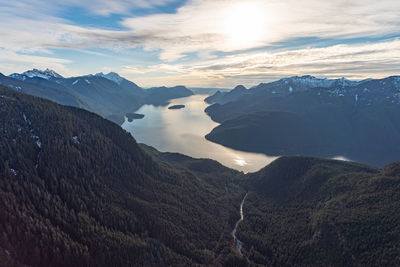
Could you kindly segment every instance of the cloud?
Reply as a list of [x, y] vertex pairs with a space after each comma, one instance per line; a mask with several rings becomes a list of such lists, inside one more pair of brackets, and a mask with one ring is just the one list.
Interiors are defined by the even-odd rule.
[[[14, 64], [19, 56], [26, 61], [27, 53], [45, 58], [45, 62], [52, 63], [46, 60], [56, 57], [57, 51], [61, 49], [88, 51], [92, 48], [121, 51], [133, 49], [142, 49], [144, 54], [156, 51], [162, 64], [158, 63], [151, 66], [147, 64], [128, 66], [122, 70], [133, 78], [143, 74], [143, 83], [149, 83], [145, 79], [151, 76], [151, 82], [178, 79], [192, 83], [222, 84], [224, 80], [249, 83], [282, 75], [301, 74], [341, 75], [355, 78], [398, 71], [398, 40], [390, 42], [374, 41], [400, 35], [400, 0], [334, 0], [330, 1], [312, 0], [295, 1], [289, 0], [189, 0], [173, 13], [164, 13], [149, 15], [132, 15], [132, 11], [138, 8], [150, 8], [166, 5], [177, 0], [118, 0], [114, 1], [100, 0], [60, 0], [52, 1], [32, 0], [10, 1], [0, 0], [0, 49], [15, 56]], [[92, 26], [79, 25], [60, 17], [66, 7], [81, 7], [96, 15], [124, 14], [124, 18], [120, 22], [123, 29], [113, 30]], [[307, 38], [319, 40], [327, 40], [332, 43], [355, 43], [355, 45], [340, 45], [334, 46], [327, 44], [320, 48], [311, 41], [308, 48], [298, 49], [286, 45], [299, 38]], [[277, 47], [282, 52], [272, 52], [268, 47]], [[6, 61], [1, 62], [2, 71], [12, 67], [5, 67]], [[258, 53], [243, 53], [258, 48]], [[227, 53], [232, 56], [220, 56]], [[393, 47], [388, 50], [385, 45]], [[67, 63], [59, 62], [60, 66]], [[366, 43], [368, 39], [373, 43]]]
[[[343, 0], [329, 1], [311, 0], [295, 1], [291, 0], [247, 1], [238, 1], [192, 0], [182, 7], [174, 14], [158, 14], [144, 17], [128, 18], [123, 21], [124, 26], [132, 29], [132, 34], [146, 35], [150, 38], [144, 40], [144, 46], [162, 49], [161, 60], [174, 60], [182, 56], [186, 53], [197, 52], [206, 50], [227, 52], [271, 45], [275, 43], [297, 38], [311, 37], [324, 38], [347, 39], [383, 36], [393, 34], [399, 34], [400, 20], [400, 2], [392, 0], [373, 1], [369, 0], [355, 0], [350, 2]], [[257, 39], [250, 43], [239, 44], [232, 42], [230, 36], [236, 29], [226, 29], [227, 20], [237, 28], [241, 28], [243, 24], [248, 25], [247, 29], [238, 29], [244, 38], [249, 36], [245, 31], [257, 31]], [[261, 13], [265, 20], [256, 20], [254, 25], [247, 22], [254, 16], [258, 17]], [[246, 15], [246, 6], [250, 13]], [[231, 20], [234, 14], [236, 20]], [[250, 7], [256, 7], [256, 11]], [[157, 36], [157, 40], [151, 39]], [[239, 9], [234, 9], [237, 5]]]
[[78, 7], [86, 10], [93, 14], [105, 16], [113, 14], [129, 14], [136, 9], [148, 9], [169, 4], [178, 1], [176, 0], [112, 0], [114, 1], [106, 0], [88, 0], [84, 1], [80, 0], [55, 0], [51, 1], [35, 0], [23, 0], [13, 1], [1, 0], [0, 5], [3, 11], [11, 12], [17, 15], [22, 13], [25, 15], [27, 14], [32, 16], [37, 15], [41, 15], [58, 12], [62, 12], [63, 9], [67, 7]]
[[[45, 50], [51, 48], [84, 48], [98, 46], [113, 49], [142, 47], [146, 50], [160, 50], [160, 59], [167, 61], [173, 61], [182, 57], [189, 53], [208, 54], [216, 52], [229, 52], [271, 45], [296, 38], [312, 37], [321, 38], [346, 39], [380, 37], [399, 33], [400, 23], [400, 0], [355, 0], [350, 2], [346, 0], [325, 1], [315, 0], [304, 0], [299, 3], [293, 0], [271, 0], [267, 1], [257, 0], [242, 1], [234, 0], [191, 0], [181, 7], [174, 14], [159, 14], [125, 18], [121, 23], [127, 30], [107, 30], [78, 26], [57, 18], [47, 19], [51, 14], [45, 14], [45, 19], [40, 20], [22, 16], [17, 16], [13, 6], [25, 15], [24, 1], [13, 4], [5, 4], [7, 13], [2, 11], [0, 21], [2, 25], [0, 46], [23, 50]], [[123, 13], [134, 6], [147, 7], [166, 4], [171, 0], [137, 1], [121, 0], [117, 1], [95, 0], [88, 1], [68, 0], [55, 2], [65, 5], [84, 5], [100, 13], [115, 13]], [[256, 7], [258, 14], [262, 14], [265, 20], [255, 20], [256, 25], [248, 24], [248, 28], [240, 29], [246, 38], [245, 31], [253, 31], [257, 28], [257, 39], [250, 43], [236, 43], [231, 40], [235, 29], [227, 29], [227, 20], [237, 28], [250, 19], [253, 14], [242, 14], [235, 6], [244, 10], [248, 7]], [[44, 13], [43, 1], [34, 0], [36, 5], [30, 13]], [[58, 9], [60, 4], [49, 9]], [[251, 8], [249, 12], [255, 12]]]
[[38, 56], [22, 54], [16, 54], [18, 53], [2, 50], [0, 49], [1, 72], [5, 74], [16, 72], [20, 73], [33, 68], [44, 69], [49, 68], [68, 76], [73, 76], [77, 74], [64, 66], [72, 61], [60, 58], [42, 56]]
[[[189, 86], [212, 85], [228, 86], [232, 87], [240, 83], [248, 86], [252, 86], [262, 82], [275, 80], [285, 76], [313, 74], [317, 76], [330, 78], [343, 77], [352, 79], [379, 78], [398, 74], [400, 70], [400, 39], [369, 44], [345, 45], [338, 45], [321, 48], [310, 48], [291, 50], [283, 52], [262, 52], [246, 53], [195, 63], [168, 65], [170, 64], [155, 65], [145, 68], [140, 68], [140, 71], [129, 71], [130, 69], [139, 70], [136, 66], [126, 66], [124, 70], [125, 74], [135, 79], [141, 79], [140, 76], [153, 74], [157, 77], [161, 73], [165, 74], [162, 78], [163, 83], [172, 84], [177, 81], [187, 81]], [[146, 83], [146, 78], [140, 82]], [[151, 82], [156, 81], [152, 78]]]
[[130, 14], [131, 11], [137, 9], [146, 9], [153, 8], [159, 6], [163, 6], [178, 0], [112, 0], [114, 1], [106, 0], [89, 0], [85, 1], [77, 0], [69, 0], [63, 1], [59, 0], [55, 1], [60, 5], [67, 6], [77, 6], [88, 10], [92, 13], [100, 15], [107, 16], [111, 14]]

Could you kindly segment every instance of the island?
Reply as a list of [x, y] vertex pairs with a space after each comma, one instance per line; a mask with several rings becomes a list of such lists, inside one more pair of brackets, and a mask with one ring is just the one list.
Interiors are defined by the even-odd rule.
[[135, 119], [140, 119], [144, 118], [145, 115], [141, 114], [133, 113], [127, 113], [126, 116], [128, 118], [128, 122], [132, 122]]
[[185, 105], [175, 105], [168, 107], [168, 109], [172, 110], [185, 108]]

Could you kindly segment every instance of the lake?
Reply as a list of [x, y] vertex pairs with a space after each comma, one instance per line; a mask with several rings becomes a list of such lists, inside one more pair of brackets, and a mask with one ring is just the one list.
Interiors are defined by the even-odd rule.
[[[170, 105], [166, 106], [143, 105], [136, 113], [145, 115], [144, 119], [137, 119], [130, 122], [126, 119], [121, 127], [130, 132], [139, 143], [143, 143], [154, 147], [160, 151], [165, 152], [178, 152], [196, 158], [208, 158], [213, 159], [228, 167], [245, 172], [253, 172], [257, 171], [276, 159], [276, 157], [270, 157], [263, 154], [245, 152], [232, 149], [223, 146], [209, 141], [205, 139], [205, 135], [219, 124], [211, 120], [210, 118], [204, 111], [208, 104], [203, 101], [209, 95], [193, 95], [193, 96], [171, 100]], [[167, 109], [173, 105], [185, 105], [185, 108], [179, 109]]]

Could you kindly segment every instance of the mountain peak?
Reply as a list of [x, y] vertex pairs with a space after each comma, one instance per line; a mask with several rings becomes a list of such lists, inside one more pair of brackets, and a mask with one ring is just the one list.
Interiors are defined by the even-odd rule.
[[232, 90], [235, 91], [240, 91], [247, 90], [243, 85], [239, 85], [237, 86]]
[[281, 79], [277, 82], [288, 84], [292, 84], [291, 85], [296, 87], [300, 87], [303, 89], [315, 87], [329, 87], [333, 84], [335, 80], [332, 80], [324, 78], [318, 78], [310, 75], [307, 75], [303, 76], [295, 76]]
[[336, 79], [332, 84], [332, 86], [342, 86], [340, 87], [354, 86], [359, 84], [360, 83], [356, 81], [352, 81], [347, 79], [343, 77], [342, 78]]
[[96, 76], [105, 78], [114, 82], [118, 84], [121, 84], [124, 79], [123, 77], [122, 77], [118, 74], [114, 72], [110, 72], [107, 74], [105, 74], [102, 72], [98, 73], [97, 72]]
[[14, 73], [10, 75], [9, 76], [9, 77], [17, 79], [24, 81], [27, 78], [32, 78], [37, 77], [42, 78], [48, 80], [52, 78], [63, 78], [63, 77], [53, 70], [46, 68], [46, 70], [39, 70], [35, 68], [34, 69], [23, 72], [22, 74]]
[[53, 70], [46, 68], [46, 70], [41, 70], [34, 68], [34, 69], [26, 71], [23, 73], [21, 74], [30, 78], [37, 77], [43, 78], [49, 80], [47, 79], [54, 78], [63, 78], [63, 77]]

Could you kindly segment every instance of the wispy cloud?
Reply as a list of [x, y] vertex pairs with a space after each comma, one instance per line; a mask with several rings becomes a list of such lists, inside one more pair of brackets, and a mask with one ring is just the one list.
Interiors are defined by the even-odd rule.
[[55, 12], [61, 13], [65, 7], [78, 7], [87, 11], [93, 14], [107, 16], [111, 14], [129, 14], [136, 9], [147, 9], [166, 5], [178, 0], [115, 0], [111, 1], [107, 0], [88, 0], [84, 1], [78, 0], [56, 0], [52, 1], [34, 0], [25, 0], [11, 1], [3, 0], [0, 1], [1, 9], [9, 14], [11, 13], [30, 16], [50, 14], [55, 14]]
[[[143, 40], [145, 46], [162, 49], [161, 58], [165, 60], [173, 60], [187, 53], [207, 50], [228, 52], [238, 50], [271, 45], [278, 42], [300, 37], [310, 37], [344, 39], [382, 36], [399, 33], [400, 21], [400, 2], [391, 0], [374, 1], [368, 0], [355, 0], [350, 2], [342, 0], [330, 1], [311, 0], [297, 1], [289, 0], [283, 1], [279, 0], [261, 1], [223, 1], [208, 0], [202, 1], [194, 0], [178, 10], [176, 14], [166, 14], [124, 19], [123, 25], [132, 29], [132, 34], [147, 35], [148, 38]], [[245, 2], [255, 6], [266, 19], [258, 24], [248, 26], [253, 27], [262, 27], [260, 37], [253, 42], [238, 46], [230, 42], [226, 26], [226, 20], [231, 18], [230, 10], [236, 5], [243, 4]], [[235, 19], [243, 23], [252, 18], [237, 11]], [[233, 26], [240, 27], [236, 22]], [[250, 27], [247, 31], [254, 31]], [[157, 37], [155, 41], [150, 37]]]
[[371, 77], [376, 78], [400, 74], [400, 40], [396, 40], [360, 45], [338, 45], [322, 48], [312, 48], [292, 50], [283, 52], [260, 52], [239, 54], [197, 63], [167, 65], [169, 64], [155, 65], [145, 68], [140, 68], [133, 66], [125, 66], [124, 73], [138, 79], [144, 74], [157, 76], [161, 73], [168, 74], [161, 79], [166, 83], [172, 84], [178, 80], [185, 80], [192, 86], [208, 85], [233, 86], [239, 83], [251, 86], [262, 82], [274, 80], [286, 76], [311, 74], [322, 77], [346, 77], [352, 79], [363, 79]]
[[[161, 49], [161, 59], [168, 60], [177, 59], [186, 53], [210, 51], [221, 51], [226, 52], [264, 46], [299, 37], [310, 37], [343, 39], [352, 38], [375, 37], [393, 34], [399, 34], [400, 20], [400, 2], [392, 0], [373, 1], [369, 0], [355, 0], [350, 3], [344, 0], [329, 1], [309, 0], [302, 1], [300, 5], [295, 1], [291, 0], [282, 1], [274, 0], [266, 1], [256, 0], [248, 1], [206, 0], [192, 0], [172, 14], [160, 14], [130, 18], [126, 18], [120, 23], [128, 29], [115, 31], [78, 26], [56, 18], [52, 20], [25, 19], [21, 17], [17, 17], [14, 12], [1, 12], [3, 16], [0, 20], [3, 26], [1, 45], [23, 49], [42, 49], [58, 47], [69, 48], [84, 47], [96, 45], [110, 47], [123, 47], [130, 48], [138, 46], [142, 46], [147, 49]], [[229, 16], [229, 10], [234, 6], [244, 2], [253, 3], [266, 18], [264, 25], [252, 25], [256, 27], [263, 26], [262, 33], [258, 40], [241, 47], [229, 42], [229, 35], [226, 31], [226, 20]], [[169, 0], [145, 1], [115, 1], [94, 0], [83, 3], [98, 10], [104, 7], [113, 12], [123, 12], [128, 4], [142, 6], [160, 4], [165, 4]], [[67, 0], [65, 4], [78, 4], [84, 2], [75, 0]], [[38, 12], [42, 11], [43, 3], [38, 0]], [[6, 5], [11, 9], [23, 4]], [[249, 18], [238, 15], [237, 20], [244, 20]]]
[[130, 14], [131, 11], [138, 8], [142, 9], [146, 9], [166, 5], [172, 2], [176, 2], [176, 0], [112, 0], [114, 1], [106, 0], [88, 0], [84, 1], [78, 0], [68, 0], [62, 1], [58, 0], [57, 2], [61, 5], [68, 6], [78, 6], [82, 8], [86, 9], [93, 13], [101, 15], [120, 14]]
[[30, 68], [34, 68], [44, 69], [49, 68], [54, 69], [61, 73], [65, 75], [72, 76], [76, 75], [76, 73], [67, 68], [65, 65], [72, 62], [70, 60], [59, 58], [42, 56], [38, 56], [23, 54], [17, 54], [11, 51], [7, 51], [0, 49], [1, 72], [6, 74], [14, 72], [21, 72], [25, 71]]

